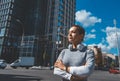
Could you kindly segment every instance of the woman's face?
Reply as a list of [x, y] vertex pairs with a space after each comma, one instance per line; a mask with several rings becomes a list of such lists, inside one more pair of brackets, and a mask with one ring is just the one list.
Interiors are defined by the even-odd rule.
[[83, 38], [83, 34], [79, 34], [79, 30], [78, 32], [77, 27], [72, 27], [69, 29], [68, 36], [68, 41], [73, 44], [77, 44], [80, 43]]

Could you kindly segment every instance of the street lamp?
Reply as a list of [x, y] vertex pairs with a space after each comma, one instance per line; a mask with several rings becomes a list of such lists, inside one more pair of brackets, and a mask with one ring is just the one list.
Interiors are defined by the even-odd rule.
[[56, 59], [58, 57], [59, 51], [59, 45], [61, 41], [60, 40], [60, 27], [58, 27], [57, 30], [57, 37], [56, 46], [57, 44], [56, 48], [57, 52], [56, 50]]
[[116, 24], [116, 20], [115, 19], [113, 20], [114, 24], [116, 37], [117, 47], [118, 57], [119, 69], [120, 71], [120, 55], [119, 46], [118, 37]]
[[[60, 51], [59, 46], [60, 44], [64, 44], [66, 42], [62, 40], [61, 42], [60, 37], [61, 36], [62, 36], [64, 40], [65, 37], [67, 37], [65, 33], [66, 33], [66, 26], [61, 27], [63, 26], [61, 26], [57, 28], [57, 37], [56, 46], [57, 44], [56, 48], [57, 52], [56, 50], [56, 58], [57, 58], [59, 54], [59, 49]], [[63, 45], [63, 47], [64, 47], [64, 46]]]

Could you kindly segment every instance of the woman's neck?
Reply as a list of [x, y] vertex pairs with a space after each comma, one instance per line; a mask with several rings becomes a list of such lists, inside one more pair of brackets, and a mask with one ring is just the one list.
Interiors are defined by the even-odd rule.
[[77, 45], [81, 43], [75, 43], [77, 44], [72, 44], [73, 49], [74, 48], [77, 48]]
[[77, 44], [72, 44], [73, 49], [74, 48], [77, 48]]

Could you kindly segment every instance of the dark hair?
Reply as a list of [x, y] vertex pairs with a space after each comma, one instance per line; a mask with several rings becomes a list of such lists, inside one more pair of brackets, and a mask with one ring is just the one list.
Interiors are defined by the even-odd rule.
[[[70, 27], [76, 27], [79, 32], [79, 34], [83, 34], [83, 38], [84, 38], [85, 32], [85, 30], [82, 26], [78, 25], [73, 25]], [[83, 42], [83, 39], [82, 40]]]
[[85, 35], [85, 31], [83, 27], [78, 25], [72, 25], [72, 27], [77, 27], [77, 28], [79, 32], [79, 34], [81, 34]]

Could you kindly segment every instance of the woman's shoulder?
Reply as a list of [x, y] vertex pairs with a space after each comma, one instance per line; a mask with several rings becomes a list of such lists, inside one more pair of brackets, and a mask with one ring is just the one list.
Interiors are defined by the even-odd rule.
[[94, 51], [91, 47], [90, 49], [87, 45], [87, 52], [94, 52]]
[[94, 50], [92, 49], [87, 48], [86, 53], [87, 51], [87, 55], [94, 55]]
[[70, 49], [66, 48], [61, 51], [63, 53], [64, 53]]

